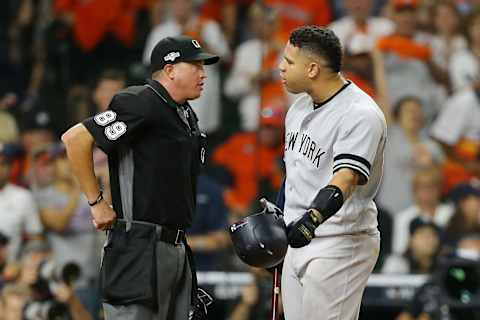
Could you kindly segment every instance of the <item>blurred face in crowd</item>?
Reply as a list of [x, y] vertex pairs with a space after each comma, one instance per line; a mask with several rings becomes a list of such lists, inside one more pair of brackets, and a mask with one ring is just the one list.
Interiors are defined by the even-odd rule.
[[125, 87], [125, 82], [121, 80], [105, 79], [101, 79], [97, 85], [93, 94], [93, 99], [98, 109], [97, 112], [102, 112], [106, 110], [111, 101], [111, 100], [116, 93]]
[[439, 203], [441, 192], [441, 180], [439, 175], [436, 171], [432, 171], [419, 172], [414, 179], [414, 189], [415, 197], [417, 204], [421, 205], [430, 206], [435, 206]]
[[277, 29], [278, 24], [278, 20], [276, 15], [272, 10], [265, 9], [258, 5], [252, 5], [249, 14], [250, 28], [253, 33], [259, 38], [265, 41], [271, 40]]
[[17, 294], [9, 294], [4, 297], [3, 315], [2, 319], [15, 320], [22, 320], [23, 318], [22, 313], [23, 315], [23, 307], [27, 301], [28, 297], [23, 295]]
[[176, 98], [182, 100], [176, 102], [183, 102], [183, 100], [193, 100], [200, 97], [204, 83], [207, 77], [204, 68], [203, 61], [194, 61], [192, 62], [181, 62], [171, 65], [170, 64], [165, 66], [164, 71], [173, 82], [177, 91]]
[[475, 44], [480, 45], [480, 15], [476, 15], [471, 21], [468, 27], [468, 32], [471, 43]]
[[187, 22], [187, 21], [190, 17], [194, 9], [194, 5], [192, 0], [173, 0], [175, 1], [171, 1], [171, 5], [172, 13], [175, 19], [176, 20], [182, 24]]
[[39, 158], [35, 160], [34, 165], [34, 177], [35, 181], [40, 187], [44, 187], [50, 185], [54, 182], [56, 177], [55, 160], [49, 155], [45, 154], [39, 156]]
[[4, 267], [7, 260], [8, 250], [8, 244], [3, 244], [5, 245], [0, 244], [0, 271]]
[[0, 189], [4, 187], [8, 182], [9, 181], [11, 164], [9, 162], [3, 155], [0, 155]]
[[398, 114], [398, 118], [397, 120], [399, 125], [405, 130], [409, 132], [419, 132], [423, 128], [424, 124], [424, 116], [421, 104], [416, 100], [410, 99], [403, 102], [399, 107]]
[[459, 16], [455, 8], [447, 4], [440, 4], [435, 8], [434, 15], [434, 23], [436, 31], [441, 34], [451, 35], [457, 33], [459, 26]]
[[30, 285], [36, 282], [38, 278], [38, 270], [40, 263], [48, 259], [51, 255], [51, 253], [47, 251], [35, 251], [26, 254], [22, 257], [21, 262], [21, 270], [19, 282], [23, 284]]
[[56, 170], [56, 176], [60, 179], [62, 179], [71, 181], [74, 177], [71, 169], [70, 164], [66, 155], [62, 155], [57, 158], [55, 162]]
[[344, 0], [344, 7], [353, 18], [360, 21], [367, 19], [371, 13], [373, 2], [372, 0]]
[[396, 25], [396, 33], [403, 36], [407, 37], [411, 37], [416, 33], [417, 17], [417, 11], [412, 8], [405, 8], [396, 10], [393, 16], [393, 19]]
[[27, 154], [31, 154], [32, 150], [42, 145], [50, 144], [54, 142], [54, 137], [53, 132], [49, 129], [31, 129], [33, 130], [28, 130], [22, 133], [22, 144], [27, 153]]
[[463, 213], [466, 223], [473, 225], [479, 225], [480, 223], [480, 197], [479, 197], [475, 195], [470, 195], [460, 200], [459, 205], [460, 211]]
[[258, 131], [258, 135], [259, 143], [262, 145], [269, 147], [275, 147], [279, 145], [281, 140], [281, 129], [277, 127], [270, 125], [261, 125]]
[[414, 233], [411, 236], [410, 243], [411, 249], [415, 256], [422, 257], [429, 256], [433, 256], [438, 250], [440, 243], [439, 236], [437, 232], [433, 227], [429, 226], [423, 226], [416, 229]]

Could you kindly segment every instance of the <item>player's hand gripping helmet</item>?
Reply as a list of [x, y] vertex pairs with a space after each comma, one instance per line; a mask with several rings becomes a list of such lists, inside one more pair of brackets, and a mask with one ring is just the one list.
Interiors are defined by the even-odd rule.
[[251, 215], [233, 224], [229, 228], [231, 238], [236, 252], [242, 261], [251, 266], [262, 268], [270, 268], [278, 264], [283, 260], [288, 248], [288, 243], [286, 231], [286, 226], [283, 217], [282, 211], [273, 204], [262, 198], [261, 202], [264, 207], [263, 211], [259, 213]]

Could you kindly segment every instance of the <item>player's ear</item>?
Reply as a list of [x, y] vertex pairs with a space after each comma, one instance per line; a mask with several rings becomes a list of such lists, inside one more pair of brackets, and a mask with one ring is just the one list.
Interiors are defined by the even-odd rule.
[[309, 63], [307, 67], [307, 74], [310, 79], [317, 77], [320, 72], [319, 64], [316, 62], [313, 61]]

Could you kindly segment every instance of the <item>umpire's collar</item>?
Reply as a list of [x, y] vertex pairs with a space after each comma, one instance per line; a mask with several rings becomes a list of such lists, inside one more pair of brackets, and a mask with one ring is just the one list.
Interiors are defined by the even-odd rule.
[[161, 96], [162, 100], [164, 100], [167, 104], [176, 109], [180, 107], [180, 105], [176, 102], [173, 99], [163, 85], [161, 85], [158, 81], [151, 79], [147, 79], [147, 84], [153, 88], [156, 92], [157, 94]]

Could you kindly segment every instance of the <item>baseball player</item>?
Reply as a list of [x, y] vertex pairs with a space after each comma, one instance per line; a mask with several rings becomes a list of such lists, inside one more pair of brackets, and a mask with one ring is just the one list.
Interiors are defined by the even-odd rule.
[[359, 311], [363, 292], [378, 257], [380, 238], [377, 226], [377, 210], [373, 200], [382, 176], [383, 154], [386, 138], [386, 123], [383, 113], [371, 98], [354, 84], [341, 76], [342, 50], [338, 38], [331, 30], [314, 26], [304, 26], [293, 31], [284, 50], [284, 56], [279, 66], [282, 81], [288, 91], [295, 94], [300, 94], [289, 110], [285, 119], [286, 130], [285, 153], [286, 173], [284, 214], [288, 229], [289, 246], [284, 262], [282, 276], [282, 294], [286, 320], [336, 319], [341, 320], [358, 319]]

